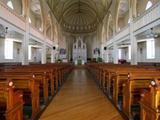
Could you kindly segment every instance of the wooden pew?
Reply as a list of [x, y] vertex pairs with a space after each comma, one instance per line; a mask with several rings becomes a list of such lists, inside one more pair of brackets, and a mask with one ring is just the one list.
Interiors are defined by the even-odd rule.
[[[39, 98], [40, 100], [39, 95], [39, 81], [35, 79], [37, 79], [35, 75], [31, 74], [31, 75], [22, 74], [24, 75], [5, 74], [7, 75], [2, 75], [0, 76], [0, 80], [6, 80], [13, 81], [14, 83], [14, 87], [15, 87], [14, 89], [23, 91], [23, 98], [26, 104], [27, 103], [28, 103], [28, 99], [29, 101], [28, 97], [25, 97], [25, 95], [29, 95], [29, 96], [31, 99], [31, 105], [32, 111], [31, 118], [34, 119], [39, 112], [40, 111]], [[27, 100], [25, 100], [26, 98]]]
[[136, 72], [129, 75], [128, 79], [125, 83], [123, 87], [123, 95], [122, 106], [122, 110], [126, 115], [129, 119], [131, 119], [138, 115], [140, 111], [139, 112], [140, 107], [139, 104], [141, 96], [141, 92], [143, 92], [143, 90], [148, 90], [149, 88], [150, 82], [155, 79], [153, 78], [158, 78], [160, 77], [160, 73], [159, 72], [155, 73], [157, 72], [152, 72], [148, 71], [150, 72], [146, 72], [142, 74], [143, 73]]
[[33, 65], [25, 66], [21, 66], [17, 68], [18, 67], [11, 69], [15, 71], [16, 70], [18, 72], [22, 70], [22, 71], [24, 70], [30, 72], [32, 71], [34, 73], [38, 73], [36, 72], [40, 73], [40, 71], [43, 75], [45, 73], [49, 74], [49, 80], [51, 80], [51, 83], [52, 87], [51, 85], [52, 96], [54, 95], [56, 91], [58, 91], [59, 88], [63, 82], [63, 78], [64, 80], [63, 76], [67, 73], [67, 70], [69, 73], [69, 69], [70, 71], [73, 67], [73, 65], [71, 64], [46, 64], [42, 65]]
[[157, 74], [158, 71], [154, 70], [139, 69], [130, 67], [126, 67], [126, 68], [115, 69], [110, 71], [110, 78], [108, 80], [109, 94], [113, 100], [114, 104], [118, 107], [118, 100], [119, 102], [118, 98], [121, 97], [122, 97], [122, 95], [123, 83], [124, 83], [128, 80], [128, 76], [131, 74], [143, 74], [141, 75], [146, 74]]
[[[36, 70], [40, 69], [45, 70], [50, 70], [54, 73], [52, 73], [54, 76], [56, 80], [56, 89], [58, 89], [58, 87], [62, 85], [63, 81], [63, 73], [64, 75], [63, 71], [66, 69], [69, 69], [67, 67], [71, 68], [72, 64], [46, 64], [42, 65], [31, 65], [26, 67], [32, 69], [38, 69]], [[22, 69], [23, 67], [27, 68], [24, 66], [19, 68]]]
[[[7, 75], [8, 74], [20, 75], [27, 74], [25, 75], [29, 74], [33, 74], [36, 75], [37, 79], [38, 77], [37, 81], [38, 79], [40, 83], [40, 89], [41, 87], [40, 91], [42, 88], [43, 93], [42, 91], [43, 101], [41, 101], [45, 104], [47, 104], [49, 99], [49, 87], [50, 87], [54, 89], [54, 88], [53, 84], [51, 87], [51, 85], [49, 86], [49, 82], [50, 82], [52, 83], [50, 78], [49, 75], [50, 74], [49, 71], [45, 70], [47, 71], [39, 69], [34, 69], [34, 68], [32, 69], [24, 68], [22, 69], [6, 70], [3, 74]], [[54, 92], [54, 90], [52, 91]]]
[[141, 110], [141, 120], [160, 120], [160, 80], [155, 79], [154, 81], [151, 81], [150, 85], [150, 89], [149, 91], [145, 91], [141, 96], [140, 106]]
[[[44, 97], [46, 104], [48, 100], [49, 88], [53, 89], [51, 90], [52, 96], [53, 96], [58, 89], [63, 83], [65, 78], [69, 72], [73, 69], [73, 65], [71, 64], [46, 64], [44, 65], [37, 65], [19, 66], [3, 67], [0, 74], [0, 80], [4, 80], [10, 79], [14, 81], [15, 85], [15, 89], [22, 90], [24, 94], [23, 98], [25, 102], [27, 98], [24, 96], [29, 95], [31, 99], [32, 108], [32, 112], [31, 119], [34, 119], [39, 112], [40, 110], [40, 105], [39, 107], [40, 102], [40, 98], [41, 99], [39, 95], [40, 90], [39, 88], [40, 84], [42, 84]], [[51, 85], [48, 84], [52, 83], [51, 84]], [[56, 91], [55, 89], [56, 87]], [[30, 101], [29, 99], [28, 101]]]
[[18, 90], [14, 90], [14, 83], [11, 81], [7, 81], [1, 80], [0, 83], [0, 119], [3, 120], [22, 120], [23, 118], [23, 96], [22, 92]]
[[[141, 96], [140, 96], [142, 91], [143, 92], [144, 90], [148, 90], [149, 88], [150, 81], [156, 78], [160, 78], [160, 72], [158, 67], [139, 66], [123, 65], [102, 64], [98, 65], [94, 64], [89, 64], [88, 66], [87, 64], [87, 69], [95, 76], [99, 85], [102, 86], [102, 90], [108, 95], [116, 106], [117, 107], [122, 109], [119, 110], [122, 110], [125, 115], [130, 119], [135, 118], [136, 115], [139, 114], [139, 110], [138, 112], [134, 111], [134, 105], [138, 105], [135, 107], [139, 107], [139, 104]], [[150, 120], [152, 119], [148, 119], [146, 120]], [[121, 102], [118, 101], [121, 100]], [[156, 119], [158, 120], [160, 118]], [[120, 106], [118, 105], [121, 104]]]

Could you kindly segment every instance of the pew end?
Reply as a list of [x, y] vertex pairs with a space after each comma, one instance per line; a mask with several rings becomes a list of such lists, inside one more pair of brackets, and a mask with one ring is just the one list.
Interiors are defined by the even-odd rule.
[[141, 111], [141, 120], [160, 120], [160, 79], [156, 79], [152, 81], [151, 82], [149, 88], [150, 86], [150, 90], [145, 92], [140, 96], [142, 96], [141, 99], [140, 103]]

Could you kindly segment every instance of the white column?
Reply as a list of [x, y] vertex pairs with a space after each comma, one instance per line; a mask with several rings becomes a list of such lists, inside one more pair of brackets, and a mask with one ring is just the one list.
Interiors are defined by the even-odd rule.
[[134, 1], [130, 1], [129, 15], [130, 21], [130, 34], [131, 48], [131, 65], [137, 65], [137, 41], [135, 36], [134, 35], [134, 27], [133, 24], [134, 26], [133, 21], [133, 8], [132, 7], [134, 6], [132, 2]]
[[109, 51], [107, 47], [104, 53], [105, 63], [108, 63], [109, 61], [109, 55], [108, 57]]
[[104, 54], [105, 50], [104, 52], [104, 47], [103, 43], [101, 43], [100, 47], [101, 51], [100, 49], [101, 53], [101, 56], [102, 60], [105, 60]]
[[52, 47], [51, 54], [51, 63], [54, 63], [54, 52], [53, 54], [54, 51]]
[[41, 62], [42, 64], [46, 64], [46, 43], [43, 43], [42, 48], [42, 55]]
[[137, 41], [135, 35], [134, 37], [133, 28], [133, 20], [131, 20], [130, 25], [130, 33], [131, 47], [131, 65], [137, 65]]
[[114, 64], [118, 64], [118, 48], [116, 43], [114, 43], [113, 48], [114, 53], [113, 56], [114, 60]]
[[137, 44], [136, 37], [134, 35], [131, 40], [131, 65], [137, 65]]
[[28, 52], [29, 38], [29, 22], [27, 19], [25, 27], [26, 32], [25, 30], [24, 38], [22, 42], [22, 65], [28, 65], [29, 64], [28, 57]]
[[55, 63], [56, 61], [55, 56], [56, 58], [56, 50], [51, 50], [51, 63]]

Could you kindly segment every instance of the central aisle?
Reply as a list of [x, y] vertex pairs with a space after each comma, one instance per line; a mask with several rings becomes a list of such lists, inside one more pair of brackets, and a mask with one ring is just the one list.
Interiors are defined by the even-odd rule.
[[93, 79], [89, 73], [84, 69], [75, 69], [72, 73], [68, 78], [64, 85], [44, 112], [40, 118], [40, 120], [123, 120], [119, 113], [96, 85]]

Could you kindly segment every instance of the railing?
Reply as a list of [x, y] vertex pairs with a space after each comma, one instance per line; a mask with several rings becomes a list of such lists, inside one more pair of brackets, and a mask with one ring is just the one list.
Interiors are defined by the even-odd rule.
[[[153, 23], [155, 21], [160, 19], [160, 2], [158, 2], [149, 9], [147, 10], [140, 16], [136, 18], [134, 18], [133, 22], [134, 30], [133, 30], [134, 32], [138, 30], [139, 29], [143, 28], [143, 27]], [[130, 26], [129, 24], [123, 28], [120, 32], [116, 33], [114, 37], [113, 36], [107, 41], [107, 45], [109, 45], [114, 42], [120, 40], [130, 34], [130, 29], [129, 31]]]
[[42, 32], [37, 29], [36, 27], [31, 24], [30, 25], [30, 34], [38, 38], [42, 41], [45, 42], [50, 45], [53, 45], [53, 41], [51, 41], [49, 37], [45, 36], [47, 37], [44, 36]]
[[37, 29], [36, 27], [31, 24], [30, 25], [30, 34], [40, 39], [40, 40], [44, 40], [44, 36], [42, 32]]
[[[7, 22], [11, 24], [24, 31], [25, 31], [26, 26], [26, 22], [24, 17], [19, 15], [20, 14], [18, 14], [13, 10], [7, 6], [7, 5], [0, 1], [0, 18], [1, 18]], [[39, 39], [43, 42], [47, 42], [48, 44], [53, 45], [53, 43], [48, 37], [46, 40], [46, 38], [41, 31], [40, 31], [34, 26], [30, 24], [29, 27], [29, 33], [35, 37]]]
[[13, 10], [8, 7], [2, 2], [0, 2], [0, 18], [2, 18], [6, 21], [14, 25], [24, 31], [25, 31], [25, 21], [24, 17], [23, 17], [18, 14]]
[[48, 44], [53, 45], [53, 41], [50, 40], [50, 38], [46, 37], [46, 40]]
[[129, 35], [130, 31], [129, 29], [129, 25], [125, 26], [122, 30], [121, 28], [121, 31], [116, 34], [114, 40], [116, 41], [128, 35]]
[[106, 45], [107, 46], [113, 43], [114, 42], [114, 38], [113, 40], [114, 36], [111, 36], [113, 37], [109, 37], [111, 38], [105, 42], [107, 42]]
[[117, 41], [128, 35], [129, 35], [129, 25], [125, 26], [125, 27], [120, 30], [122, 31], [120, 31], [115, 34], [115, 36], [110, 37], [109, 40], [108, 40], [106, 45], [109, 45], [116, 41]]
[[133, 22], [134, 22], [134, 31], [135, 31], [149, 24], [150, 23], [151, 23], [157, 20], [158, 19], [160, 19], [160, 2], [157, 3], [151, 7], [151, 8], [147, 10], [142, 14], [140, 15], [142, 16], [140, 16], [136, 18], [135, 18]]

